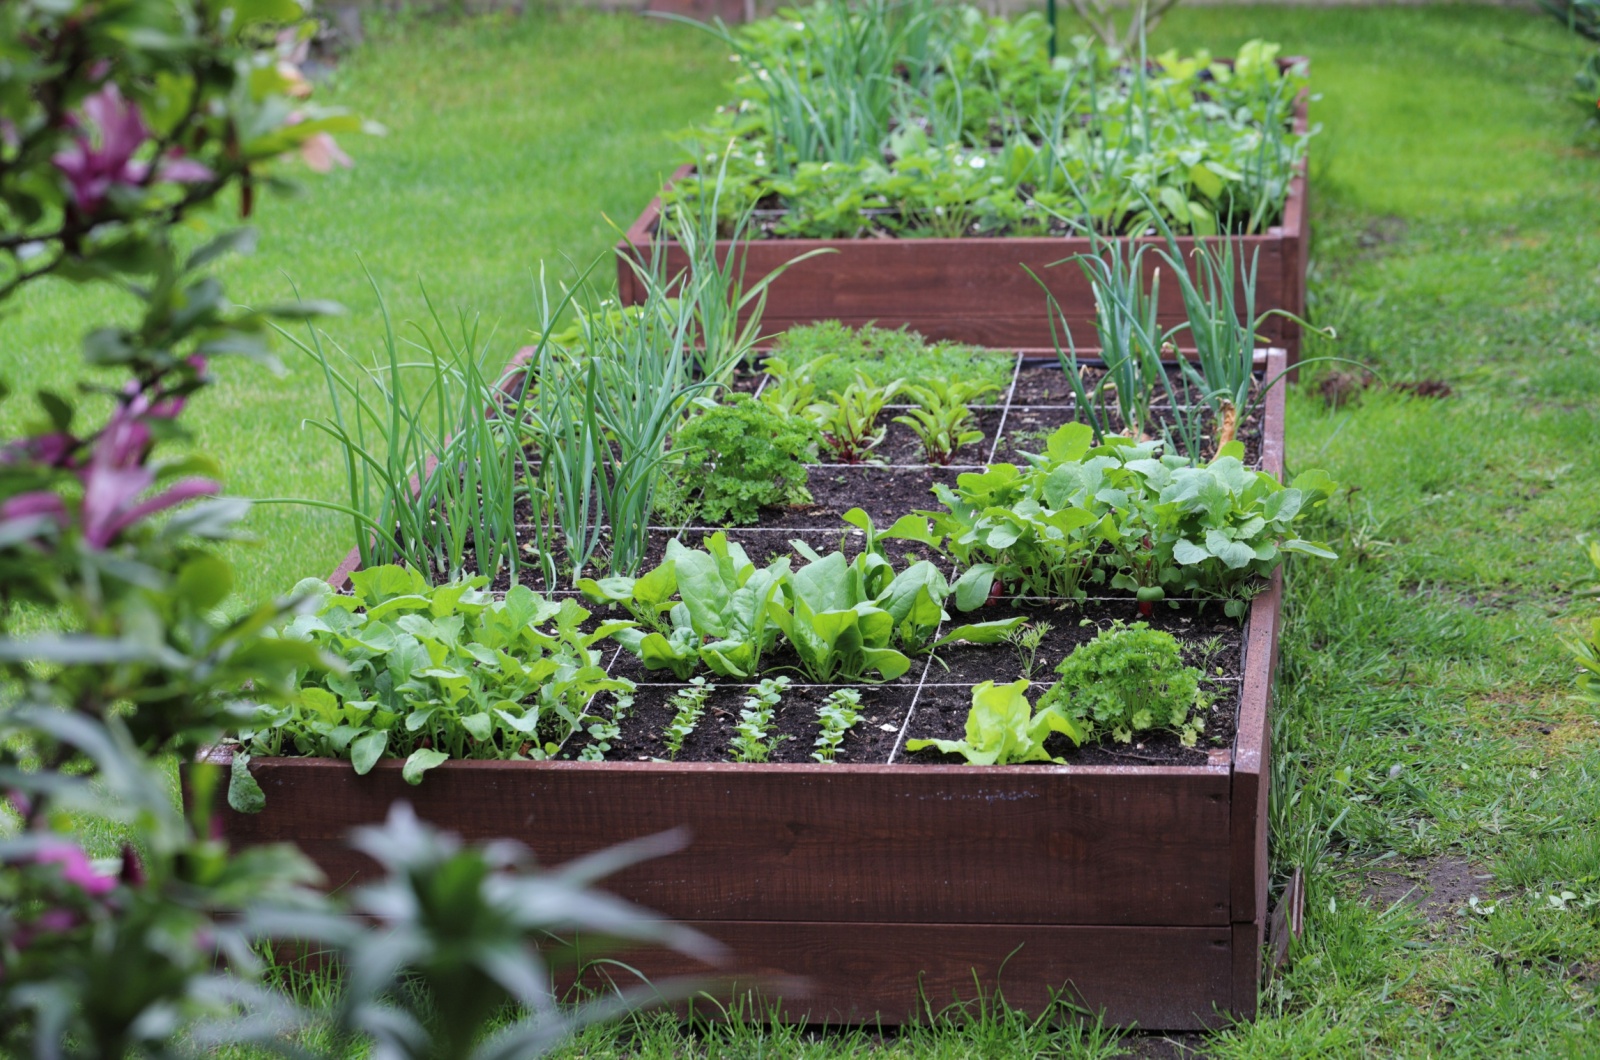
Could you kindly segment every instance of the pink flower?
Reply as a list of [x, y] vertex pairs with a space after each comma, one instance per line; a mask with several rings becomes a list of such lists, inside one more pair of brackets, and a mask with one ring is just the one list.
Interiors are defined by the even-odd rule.
[[12, 936], [13, 943], [17, 950], [25, 950], [41, 936], [64, 933], [78, 926], [81, 921], [80, 917], [70, 910], [58, 907], [47, 910], [29, 922], [16, 928]]
[[307, 138], [300, 146], [301, 157], [312, 170], [321, 173], [329, 173], [335, 164], [347, 168], [352, 167], [352, 161], [337, 145], [332, 136], [325, 132], [318, 132]]
[[[48, 844], [37, 852], [34, 860], [40, 864], [61, 864], [63, 878], [70, 884], [77, 887], [92, 897], [102, 896], [116, 887], [119, 881], [116, 876], [105, 876], [96, 872], [84, 851], [74, 844], [58, 842]], [[44, 913], [36, 923], [46, 927], [45, 920], [54, 913], [65, 913], [64, 909]]]
[[71, 466], [70, 458], [80, 444], [78, 439], [64, 432], [54, 432], [13, 441], [0, 450], [0, 464], [15, 464], [25, 462], [35, 462], [54, 467]]
[[150, 441], [149, 427], [141, 420], [148, 415], [167, 419], [181, 409], [181, 402], [170, 400], [153, 404], [148, 395], [141, 395], [118, 409], [97, 440], [87, 468], [80, 475], [84, 485], [81, 519], [85, 541], [95, 549], [107, 548], [119, 533], [140, 520], [194, 498], [216, 494], [221, 487], [213, 479], [193, 478], [182, 480], [157, 495], [141, 502], [137, 499], [155, 483], [155, 472], [144, 463]]
[[[124, 100], [115, 84], [109, 84], [83, 101], [82, 116], [69, 119], [77, 132], [73, 143], [52, 157], [53, 164], [64, 174], [70, 186], [75, 207], [84, 214], [92, 214], [101, 207], [114, 185], [141, 186], [151, 175], [149, 163], [134, 160], [135, 153], [150, 139], [150, 131], [136, 105]], [[193, 184], [213, 177], [211, 169], [174, 152], [158, 163], [154, 179]], [[98, 146], [90, 132], [98, 132]]]
[[12, 544], [37, 538], [53, 521], [58, 528], [65, 528], [68, 518], [65, 505], [60, 495], [47, 491], [30, 491], [13, 496], [0, 505], [0, 539]]

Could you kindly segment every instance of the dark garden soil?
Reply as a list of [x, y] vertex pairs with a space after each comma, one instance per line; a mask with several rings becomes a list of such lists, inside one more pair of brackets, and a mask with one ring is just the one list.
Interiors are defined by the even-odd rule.
[[[927, 750], [907, 754], [898, 742], [902, 728], [908, 738], [962, 739], [973, 685], [986, 679], [1005, 684], [1024, 676], [1022, 660], [1011, 646], [955, 643], [914, 659], [907, 675], [881, 684], [822, 686], [809, 684], [791, 650], [781, 646], [762, 659], [762, 676], [788, 675], [793, 683], [784, 693], [775, 716], [775, 731], [786, 735], [770, 762], [809, 762], [819, 728], [817, 711], [834, 687], [855, 687], [862, 693], [861, 722], [849, 733], [836, 759], [841, 762], [927, 764], [963, 762], [962, 758]], [[1106, 741], [1075, 748], [1065, 737], [1052, 737], [1046, 749], [1068, 763], [1087, 765], [1204, 765], [1211, 749], [1231, 746], [1237, 722], [1244, 629], [1215, 606], [1159, 604], [1150, 616], [1141, 617], [1134, 601], [1092, 600], [1073, 604], [1001, 604], [951, 618], [949, 625], [1024, 615], [1032, 625], [1050, 625], [1033, 663], [1031, 698], [1035, 700], [1054, 679], [1054, 668], [1075, 649], [1115, 622], [1143, 621], [1178, 638], [1185, 662], [1207, 675], [1202, 686], [1210, 699], [1204, 732], [1196, 748], [1185, 748], [1173, 733], [1146, 732], [1127, 745]], [[609, 673], [638, 683], [632, 709], [603, 757], [610, 762], [665, 759], [665, 732], [677, 709], [670, 700], [684, 686], [667, 671], [648, 671], [630, 652], [618, 651], [606, 657]], [[718, 688], [707, 701], [705, 714], [675, 760], [697, 762], [732, 761], [731, 742], [751, 683], [703, 675]], [[577, 758], [594, 740], [586, 733], [578, 733], [563, 749], [562, 758]], [[615, 700], [604, 696], [591, 707], [592, 715], [609, 717]]]
[[[855, 686], [861, 694], [860, 721], [847, 735], [835, 755], [836, 763], [885, 763], [896, 743], [915, 695], [915, 682], [910, 685]], [[672, 698], [682, 685], [642, 685], [633, 697], [633, 706], [605, 757], [609, 761], [644, 761], [668, 759], [665, 733], [678, 709]], [[732, 744], [751, 684], [711, 679], [717, 689], [707, 698], [704, 712], [674, 760], [685, 762], [732, 762]], [[772, 733], [784, 736], [768, 760], [774, 763], [811, 763], [820, 726], [816, 715], [833, 688], [795, 684], [785, 691], [775, 713]], [[576, 758], [593, 740], [586, 733], [570, 741], [562, 756]], [[596, 704], [593, 713], [609, 714], [614, 700]]]

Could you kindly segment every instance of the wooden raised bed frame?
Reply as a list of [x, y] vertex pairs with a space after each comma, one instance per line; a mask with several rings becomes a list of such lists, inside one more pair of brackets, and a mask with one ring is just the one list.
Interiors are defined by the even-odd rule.
[[[804, 253], [820, 249], [834, 251], [797, 264], [769, 287], [762, 329], [774, 335], [794, 325], [835, 319], [852, 326], [909, 327], [928, 338], [1036, 353], [1055, 352], [1045, 295], [1023, 266], [1032, 269], [1054, 293], [1082, 351], [1095, 349], [1093, 293], [1076, 265], [1050, 265], [1094, 250], [1087, 237], [973, 237], [954, 238], [770, 239], [744, 243], [743, 260], [748, 278], [759, 279]], [[1256, 312], [1278, 309], [1305, 316], [1308, 236], [1308, 184], [1304, 158], [1294, 172], [1281, 223], [1258, 235], [1242, 237], [1245, 263], [1259, 251]], [[660, 216], [660, 196], [655, 197], [617, 245], [619, 298], [624, 305], [642, 303], [645, 291], [624, 256], [638, 252], [647, 260]], [[1278, 316], [1264, 323], [1263, 338], [1288, 351], [1291, 366], [1299, 359], [1300, 327]], [[1178, 283], [1162, 284], [1158, 322], [1166, 329], [1186, 320]], [[675, 241], [665, 247], [669, 275], [688, 268], [688, 259]], [[1307, 132], [1307, 94], [1303, 91], [1295, 103], [1294, 132]], [[1193, 236], [1177, 240], [1187, 260], [1197, 242]], [[731, 241], [717, 243], [719, 259], [734, 249]], [[672, 175], [672, 181], [683, 179], [693, 168], [685, 164]], [[1153, 252], [1145, 262], [1151, 272], [1162, 262]], [[1165, 247], [1163, 239], [1143, 239], [1145, 243]]]
[[[363, 877], [372, 864], [344, 844], [351, 827], [381, 820], [393, 801], [410, 800], [421, 817], [472, 840], [508, 837], [527, 843], [545, 863], [558, 863], [618, 842], [686, 825], [693, 839], [683, 852], [635, 867], [606, 881], [608, 890], [706, 931], [732, 949], [736, 993], [784, 977], [800, 977], [806, 993], [779, 998], [783, 1019], [812, 1023], [896, 1024], [997, 989], [1011, 1005], [1037, 1012], [1062, 995], [1115, 1023], [1169, 1031], [1204, 1028], [1255, 1015], [1268, 916], [1268, 718], [1276, 666], [1282, 603], [1281, 572], [1252, 604], [1244, 637], [1241, 699], [1235, 741], [1199, 766], [968, 766], [451, 761], [434, 769], [419, 788], [402, 782], [399, 761], [383, 761], [364, 778], [336, 759], [255, 758], [249, 768], [266, 793], [266, 809], [256, 816], [220, 809], [223, 832], [233, 844], [295, 842], [338, 887]], [[1263, 468], [1282, 476], [1284, 397], [1281, 385], [1270, 393], [1264, 415]], [[635, 954], [628, 961], [653, 977], [698, 971], [661, 955]], [[1268, 379], [1284, 368], [1284, 353], [1275, 349], [1265, 366]]]

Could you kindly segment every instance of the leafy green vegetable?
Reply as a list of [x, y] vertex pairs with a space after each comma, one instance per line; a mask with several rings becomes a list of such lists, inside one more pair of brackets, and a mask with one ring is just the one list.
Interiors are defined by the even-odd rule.
[[921, 739], [907, 740], [906, 749], [913, 752], [927, 748], [934, 748], [944, 753], [962, 754], [973, 765], [1001, 765], [1024, 762], [1055, 761], [1043, 747], [1050, 733], [1061, 733], [1081, 745], [1085, 736], [1085, 729], [1076, 722], [1043, 705], [1036, 714], [1025, 695], [1030, 683], [1022, 679], [1004, 686], [986, 680], [973, 688], [971, 708], [966, 721], [966, 738], [959, 741]]
[[[904, 328], [892, 330], [868, 326], [856, 328], [832, 320], [789, 328], [774, 339], [774, 351], [762, 365], [772, 379], [762, 393], [763, 400], [777, 399], [773, 389], [808, 384], [812, 390], [800, 403], [791, 405], [790, 412], [797, 412], [813, 402], [816, 394], [844, 389], [859, 376], [879, 387], [899, 378], [912, 385], [925, 385], [933, 379], [962, 379], [1000, 391], [1009, 383], [1015, 359], [1006, 353], [946, 341], [928, 342], [919, 334]], [[974, 399], [973, 404], [990, 403]]]
[[672, 701], [676, 706], [675, 714], [666, 731], [666, 741], [668, 757], [674, 759], [681, 753], [683, 742], [692, 734], [704, 712], [706, 703], [716, 686], [708, 683], [704, 677], [696, 677], [686, 686], [674, 694]]
[[993, 393], [1000, 388], [992, 384], [933, 378], [924, 384], [907, 384], [901, 391], [917, 404], [907, 414], [895, 417], [893, 421], [910, 427], [922, 442], [928, 463], [947, 466], [961, 447], [981, 441], [984, 437], [982, 432], [972, 428], [974, 416], [968, 406], [979, 397]]
[[745, 699], [732, 744], [733, 760], [740, 762], [758, 763], [767, 761], [780, 743], [789, 738], [782, 734], [772, 734], [771, 729], [776, 711], [783, 693], [791, 682], [786, 676], [762, 680]]
[[839, 748], [851, 728], [860, 722], [861, 693], [858, 689], [840, 688], [830, 693], [818, 711], [820, 728], [812, 758], [819, 762], [833, 763]]
[[[947, 511], [916, 514], [931, 519], [930, 533], [966, 568], [954, 586], [958, 608], [969, 611], [985, 602], [995, 582], [1041, 597], [1081, 598], [1090, 584], [1131, 591], [1147, 606], [1172, 594], [1220, 598], [1231, 616], [1242, 617], [1253, 586], [1273, 572], [1286, 552], [1333, 559], [1326, 545], [1292, 536], [1293, 524], [1338, 489], [1325, 471], [1306, 471], [1285, 488], [1269, 475], [1244, 467], [1240, 443], [1226, 445], [1210, 463], [1196, 467], [1185, 457], [1160, 454], [1160, 445], [1111, 436], [1092, 448], [1093, 429], [1083, 423], [1063, 425], [1049, 437], [1045, 454], [1026, 454], [1026, 468], [1003, 463], [958, 476], [956, 489], [937, 483], [933, 490]], [[917, 535], [920, 527], [908, 523], [904, 530]]]
[[872, 572], [866, 567], [848, 562], [841, 552], [815, 559], [794, 573], [789, 584], [792, 610], [774, 609], [773, 616], [796, 651], [806, 674], [816, 683], [861, 682], [874, 672], [886, 681], [901, 676], [909, 669], [909, 658], [889, 646], [896, 630], [894, 616], [877, 605], [875, 594], [869, 590]]
[[711, 525], [743, 525], [757, 522], [761, 508], [810, 502], [805, 464], [816, 459], [817, 432], [806, 417], [784, 414], [773, 407], [742, 394], [690, 418], [677, 433], [674, 444], [687, 455], [673, 473], [680, 490], [687, 494], [700, 491], [696, 508], [701, 519]]
[[770, 648], [779, 629], [770, 613], [789, 577], [787, 557], [758, 570], [740, 545], [719, 532], [706, 539], [705, 550], [691, 549], [675, 539], [668, 543], [663, 565], [641, 578], [584, 579], [579, 586], [593, 601], [621, 603], [643, 619], [641, 629], [628, 622], [612, 631], [617, 642], [640, 658], [649, 670], [669, 669], [681, 680], [687, 680], [702, 664], [721, 676], [747, 679], [756, 673], [762, 654]]
[[873, 452], [886, 438], [886, 428], [878, 426], [878, 419], [884, 407], [900, 390], [901, 380], [895, 380], [880, 386], [860, 376], [842, 391], [832, 391], [827, 399], [813, 404], [808, 411], [821, 434], [823, 446], [834, 461], [846, 464], [857, 464], [870, 461]]
[[1129, 742], [1135, 733], [1161, 728], [1179, 733], [1185, 746], [1193, 746], [1204, 726], [1203, 717], [1190, 717], [1192, 710], [1202, 710], [1209, 701], [1199, 688], [1200, 671], [1183, 664], [1178, 643], [1174, 637], [1140, 622], [1129, 625], [1116, 622], [1064, 659], [1057, 667], [1058, 680], [1040, 699], [1040, 709], [1051, 708], [1080, 726], [1088, 739], [1106, 733], [1121, 742]]
[[[1306, 82], [1304, 67], [1279, 68], [1278, 46], [1255, 40], [1239, 46], [1232, 64], [1169, 52], [1139, 61], [1083, 38], [1052, 59], [1049, 24], [1035, 12], [1012, 19], [988, 18], [976, 7], [870, 0], [860, 3], [826, 0], [736, 29], [713, 29], [738, 63], [737, 99], [688, 137], [699, 169], [724, 174], [723, 205], [728, 224], [746, 204], [778, 202], [786, 210], [769, 227], [778, 236], [856, 238], [870, 234], [949, 237], [975, 234], [1095, 231], [1110, 235], [1141, 232], [1159, 218], [1181, 233], [1258, 232], [1279, 220], [1294, 165], [1304, 156], [1307, 139], [1290, 128], [1294, 98]], [[693, 185], [667, 189], [668, 203], [697, 196]]]
[[315, 755], [348, 758], [358, 773], [367, 773], [383, 757], [405, 758], [404, 777], [411, 784], [448, 758], [546, 758], [582, 724], [589, 701], [599, 692], [632, 693], [632, 682], [606, 677], [594, 644], [635, 625], [624, 621], [605, 622], [589, 633], [581, 629], [590, 613], [570, 598], [558, 604], [517, 585], [498, 600], [482, 590], [485, 578], [434, 587], [412, 569], [383, 565], [352, 574], [353, 597], [337, 595], [315, 578], [300, 583], [295, 592], [321, 596], [316, 612], [298, 616], [281, 634], [286, 638], [310, 642], [343, 663], [343, 672], [304, 673], [296, 701], [281, 708], [262, 708], [240, 739], [248, 753]]
[[633, 696], [619, 693], [614, 698], [609, 718], [597, 718], [586, 728], [592, 742], [583, 749], [579, 759], [587, 761], [602, 761], [606, 753], [611, 750], [611, 741], [617, 740], [621, 733], [621, 726], [631, 712], [633, 705]]

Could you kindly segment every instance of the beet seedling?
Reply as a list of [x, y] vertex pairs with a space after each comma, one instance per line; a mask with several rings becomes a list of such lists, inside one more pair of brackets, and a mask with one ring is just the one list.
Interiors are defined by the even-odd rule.
[[887, 429], [876, 425], [884, 406], [903, 388], [902, 380], [895, 380], [882, 386], [876, 386], [859, 373], [854, 381], [843, 392], [833, 391], [830, 402], [813, 405], [811, 409], [823, 437], [823, 444], [837, 462], [847, 464], [860, 464], [868, 461], [872, 453], [884, 440]]
[[932, 379], [921, 385], [907, 385], [902, 389], [917, 405], [906, 414], [894, 417], [894, 422], [909, 426], [922, 442], [928, 462], [947, 466], [961, 447], [984, 439], [983, 432], [972, 428], [974, 418], [968, 405], [975, 400], [996, 392], [1001, 388], [991, 383]]

